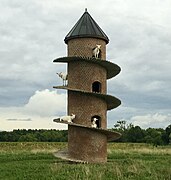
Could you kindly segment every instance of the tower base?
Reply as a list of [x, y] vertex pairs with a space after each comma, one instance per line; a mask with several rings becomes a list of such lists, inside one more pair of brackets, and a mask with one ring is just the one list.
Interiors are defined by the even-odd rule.
[[75, 126], [70, 126], [69, 124], [68, 131], [68, 153], [71, 158], [80, 160], [92, 163], [100, 163], [107, 162], [107, 136], [104, 134], [97, 131], [94, 131], [93, 128], [89, 129], [90, 128], [86, 128]]
[[117, 132], [112, 131], [105, 129], [98, 128], [94, 128], [74, 123], [70, 123], [62, 121], [57, 120], [59, 119], [54, 119], [53, 122], [68, 124], [68, 149], [62, 150], [55, 153], [54, 155], [59, 158], [73, 162], [78, 163], [103, 163], [107, 162], [107, 141], [112, 141], [120, 138], [121, 134]]

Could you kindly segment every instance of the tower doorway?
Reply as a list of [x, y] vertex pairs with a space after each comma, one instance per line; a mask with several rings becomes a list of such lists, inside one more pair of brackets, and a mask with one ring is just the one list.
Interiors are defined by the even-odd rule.
[[95, 81], [92, 85], [92, 92], [99, 93], [101, 93], [101, 83], [97, 81]]
[[97, 115], [96, 115], [91, 118], [91, 122], [93, 122], [94, 118], [98, 119], [96, 121], [97, 128], [101, 128], [101, 117]]

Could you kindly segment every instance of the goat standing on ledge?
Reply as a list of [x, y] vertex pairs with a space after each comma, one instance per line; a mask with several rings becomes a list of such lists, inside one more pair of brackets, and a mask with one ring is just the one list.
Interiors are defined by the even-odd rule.
[[63, 86], [67, 86], [66, 80], [67, 82], [68, 78], [68, 75], [66, 73], [60, 72], [61, 73], [56, 73], [61, 79], [62, 77], [63, 82]]
[[95, 59], [99, 58], [100, 58], [101, 49], [100, 51], [101, 45], [97, 45], [97, 43], [95, 48], [93, 48], [93, 57], [97, 58]]
[[57, 119], [57, 120], [62, 121], [68, 122], [69, 123], [73, 123], [72, 120], [75, 119], [76, 115], [75, 114], [71, 114], [71, 116], [67, 115], [69, 116], [63, 116]]

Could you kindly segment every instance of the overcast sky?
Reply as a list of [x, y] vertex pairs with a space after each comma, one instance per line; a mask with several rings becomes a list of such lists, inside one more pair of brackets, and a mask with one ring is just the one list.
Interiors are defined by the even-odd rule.
[[164, 128], [171, 124], [171, 19], [171, 0], [100, 0], [96, 1], [88, 0], [31, 0], [27, 1], [19, 0], [0, 0], [0, 130], [9, 130], [22, 128], [29, 129], [55, 128], [60, 129], [68, 127], [52, 122], [53, 118], [66, 114], [67, 100], [66, 91], [52, 89], [53, 86], [62, 84], [61, 80], [56, 76], [56, 72], [66, 71], [66, 66], [63, 64], [55, 64], [52, 62], [54, 58], [66, 56], [67, 47], [63, 40], [67, 34], [84, 12], [86, 7], [93, 18], [108, 36], [110, 41], [107, 47], [107, 60], [119, 65], [122, 70], [120, 74], [108, 81], [108, 93], [117, 97], [122, 101], [122, 106], [108, 112], [108, 127], [111, 128], [119, 120], [125, 120], [129, 123], [145, 128], [152, 127], [159, 127]]

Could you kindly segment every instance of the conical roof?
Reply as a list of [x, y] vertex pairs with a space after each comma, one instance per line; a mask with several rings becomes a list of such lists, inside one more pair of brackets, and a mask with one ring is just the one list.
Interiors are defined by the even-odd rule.
[[68, 41], [68, 40], [78, 38], [90, 37], [93, 38], [99, 38], [105, 40], [107, 44], [109, 41], [109, 40], [107, 36], [99, 26], [94, 20], [91, 16], [87, 11], [87, 8], [84, 13], [78, 21], [66, 36], [64, 40], [67, 45]]

